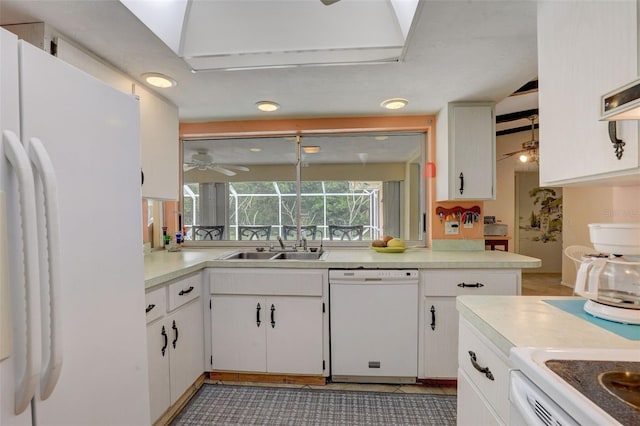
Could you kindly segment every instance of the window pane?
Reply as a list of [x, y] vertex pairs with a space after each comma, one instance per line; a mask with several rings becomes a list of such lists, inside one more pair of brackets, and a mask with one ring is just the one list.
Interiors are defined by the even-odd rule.
[[[200, 239], [195, 231], [200, 227], [224, 227], [220, 239], [235, 240], [254, 238], [275, 240], [278, 236], [292, 240], [297, 240], [297, 225], [303, 226], [303, 236], [308, 239], [359, 240], [366, 241], [379, 238], [387, 234], [411, 240], [421, 240], [422, 234], [418, 220], [421, 216], [421, 184], [420, 173], [424, 141], [424, 134], [350, 135], [306, 136], [301, 138], [301, 155], [300, 210], [297, 204], [296, 166], [297, 162], [295, 139], [284, 137], [183, 141], [184, 173], [183, 215], [184, 225], [188, 228], [187, 239]], [[348, 232], [342, 238], [329, 233], [330, 228]], [[260, 236], [251, 233], [260, 226], [266, 229]]]

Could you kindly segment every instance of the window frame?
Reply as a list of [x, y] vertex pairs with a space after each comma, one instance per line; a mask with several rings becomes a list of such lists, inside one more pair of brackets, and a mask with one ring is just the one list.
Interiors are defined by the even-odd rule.
[[[409, 116], [384, 116], [288, 119], [233, 121], [181, 122], [179, 129], [179, 174], [180, 190], [178, 202], [181, 210], [183, 199], [183, 175], [182, 171], [183, 155], [183, 142], [188, 140], [233, 138], [305, 136], [352, 134], [363, 133], [420, 132], [425, 134], [426, 152], [425, 163], [432, 160], [434, 152], [435, 115], [411, 115]], [[433, 193], [435, 184], [433, 179], [425, 180], [420, 196], [421, 202], [421, 211], [427, 216], [420, 223], [422, 239], [418, 241], [411, 241], [410, 244], [428, 245], [428, 232], [429, 226], [428, 207], [432, 204], [427, 195]], [[184, 242], [188, 246], [227, 246], [240, 247], [247, 246], [254, 247], [257, 241], [224, 240], [222, 241], [212, 241]], [[364, 247], [370, 243], [366, 241], [325, 241], [323, 245], [329, 247]]]

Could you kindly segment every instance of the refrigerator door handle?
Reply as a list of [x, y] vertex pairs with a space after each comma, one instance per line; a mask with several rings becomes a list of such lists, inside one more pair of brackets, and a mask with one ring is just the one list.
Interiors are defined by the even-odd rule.
[[[48, 329], [50, 333], [48, 351], [44, 352], [44, 341], [43, 345], [43, 355], [48, 357], [43, 363], [40, 381], [40, 398], [45, 401], [52, 393], [58, 380], [62, 366], [63, 359], [62, 342], [62, 311], [61, 307], [62, 291], [60, 264], [61, 264], [60, 235], [57, 180], [52, 162], [41, 141], [37, 138], [31, 138], [27, 144], [27, 151], [38, 177], [35, 182], [37, 187], [44, 195], [44, 211], [38, 210], [38, 219], [43, 220], [47, 238], [46, 245], [41, 241], [40, 250], [41, 298], [49, 293], [49, 313], [48, 324], [44, 323], [47, 319], [43, 317], [43, 339], [46, 334], [44, 331]], [[48, 281], [45, 273], [48, 269]], [[44, 299], [42, 303], [48, 303]]]
[[16, 134], [8, 130], [3, 130], [3, 137], [4, 152], [16, 175], [20, 194], [20, 210], [24, 257], [25, 307], [13, 307], [17, 309], [23, 308], [26, 316], [24, 354], [20, 353], [24, 348], [14, 348], [14, 356], [19, 357], [24, 366], [21, 377], [16, 377], [15, 400], [15, 414], [19, 414], [26, 410], [35, 394], [39, 379], [39, 334], [33, 331], [38, 329], [38, 324], [40, 301], [39, 275], [35, 191], [35, 186], [32, 171], [28, 157]]

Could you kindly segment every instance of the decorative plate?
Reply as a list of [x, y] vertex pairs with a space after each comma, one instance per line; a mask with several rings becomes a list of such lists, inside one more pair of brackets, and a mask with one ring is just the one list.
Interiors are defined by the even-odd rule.
[[404, 247], [375, 247], [371, 246], [371, 248], [377, 252], [382, 253], [402, 253], [408, 248]]

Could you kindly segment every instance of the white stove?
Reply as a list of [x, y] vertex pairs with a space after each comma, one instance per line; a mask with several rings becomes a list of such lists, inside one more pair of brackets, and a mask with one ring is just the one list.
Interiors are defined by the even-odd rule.
[[[586, 349], [582, 348], [570, 349], [548, 348], [511, 348], [510, 360], [516, 370], [512, 371], [510, 397], [512, 424], [549, 425], [621, 425], [640, 424], [640, 409], [637, 405], [640, 392], [638, 381], [640, 374], [640, 343], [638, 349]], [[613, 381], [613, 386], [601, 386], [613, 372], [623, 374]]]

